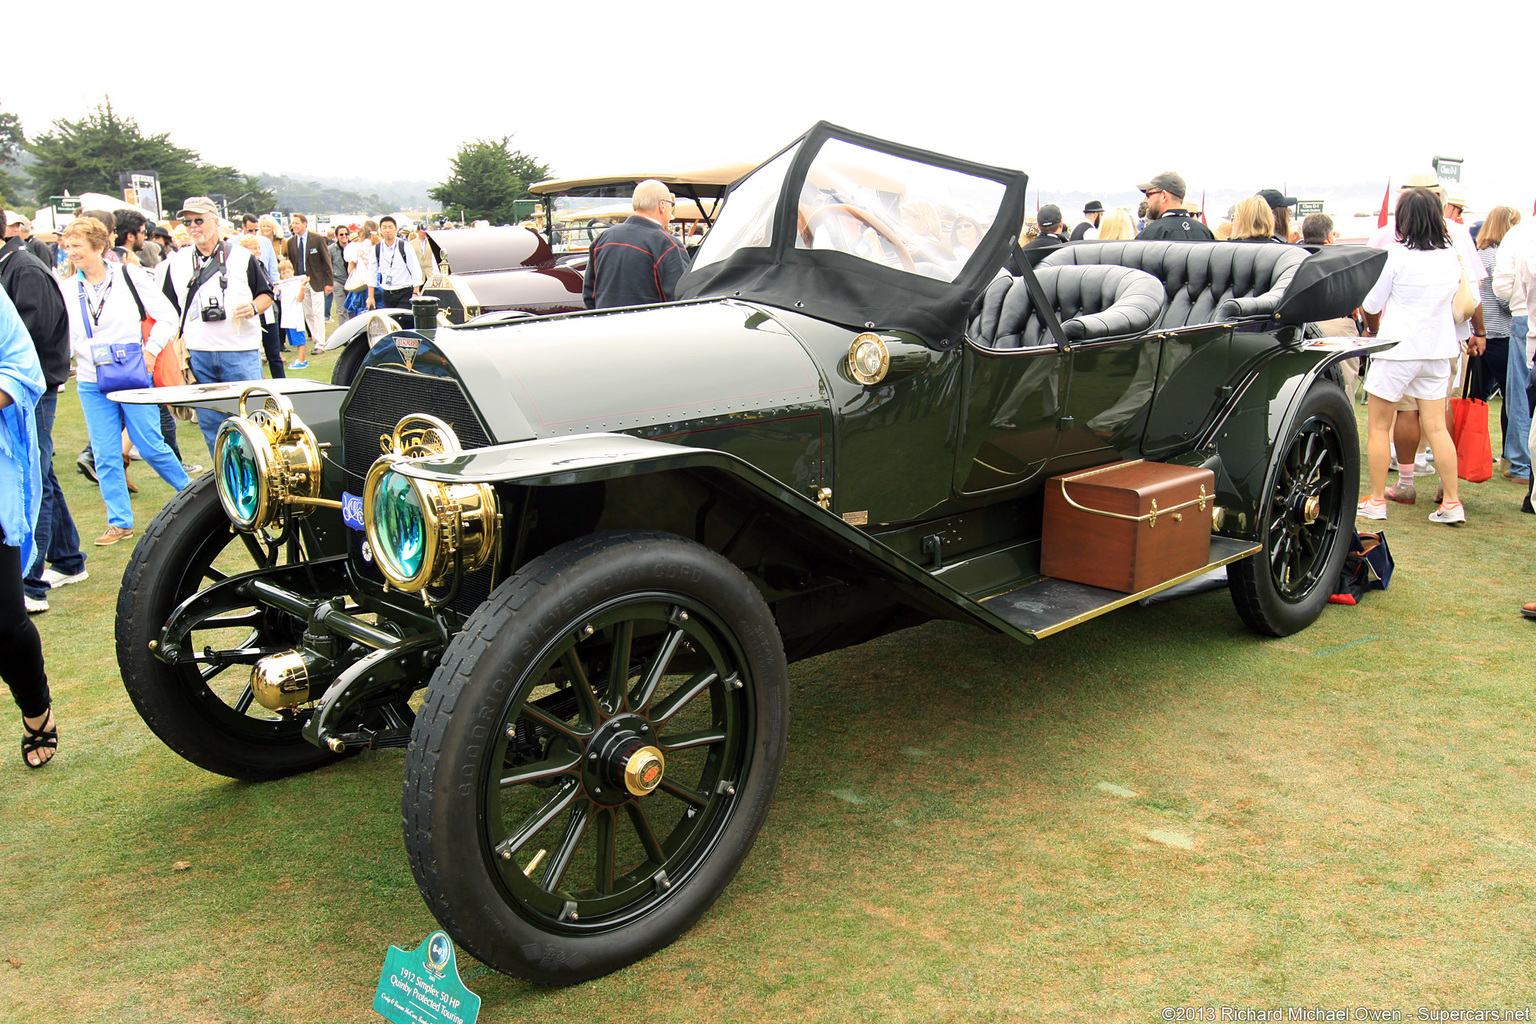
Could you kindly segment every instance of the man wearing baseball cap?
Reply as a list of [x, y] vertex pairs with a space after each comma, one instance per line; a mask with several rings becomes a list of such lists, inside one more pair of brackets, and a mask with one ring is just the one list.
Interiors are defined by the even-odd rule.
[[18, 237], [21, 241], [21, 245], [50, 269], [54, 263], [54, 255], [44, 243], [33, 237], [33, 227], [29, 219], [15, 211], [6, 211], [5, 238]]
[[1204, 224], [1194, 218], [1182, 206], [1187, 191], [1184, 179], [1175, 172], [1169, 171], [1155, 175], [1150, 182], [1136, 186], [1145, 196], [1148, 222], [1136, 240], [1213, 241], [1215, 236]]
[[[173, 254], [166, 262], [163, 290], [180, 314], [180, 330], [187, 349], [192, 371], [199, 383], [258, 381], [262, 380], [260, 315], [273, 303], [273, 289], [264, 269], [249, 250], [221, 240], [219, 212], [210, 198], [198, 196], [187, 199], [179, 214], [193, 244]], [[228, 414], [204, 406], [196, 410], [199, 425], [212, 454], [218, 428]]]
[[1066, 240], [1063, 234], [1062, 213], [1056, 204], [1047, 204], [1040, 209], [1037, 215], [1037, 223], [1040, 229], [1040, 234], [1023, 247], [1027, 249], [1037, 249], [1052, 248], [1063, 244]]

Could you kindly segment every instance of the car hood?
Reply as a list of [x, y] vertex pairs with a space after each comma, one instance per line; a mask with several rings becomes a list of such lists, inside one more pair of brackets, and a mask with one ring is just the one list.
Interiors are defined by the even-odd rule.
[[[548, 317], [509, 324], [435, 331], [430, 343], [440, 351], [485, 419], [495, 442], [603, 431], [631, 432], [651, 426], [707, 420], [755, 419], [764, 412], [826, 402], [827, 390], [813, 361], [793, 334], [763, 308], [727, 299]], [[400, 369], [403, 361], [389, 351], [396, 347], [386, 340], [370, 355], [367, 366]]]

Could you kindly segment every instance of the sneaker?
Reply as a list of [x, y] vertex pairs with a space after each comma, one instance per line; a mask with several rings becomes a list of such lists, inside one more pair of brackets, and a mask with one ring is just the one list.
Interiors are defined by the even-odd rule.
[[1466, 523], [1466, 516], [1463, 504], [1459, 502], [1453, 503], [1441, 503], [1436, 511], [1427, 517], [1431, 522], [1447, 524]]
[[98, 480], [93, 460], [88, 453], [82, 452], [77, 458], [76, 462], [77, 466], [77, 471], [84, 475], [93, 483], [98, 483]]
[[1368, 499], [1357, 505], [1357, 517], [1372, 520], [1385, 520], [1387, 516], [1387, 503], [1385, 499]]
[[1395, 487], [1387, 487], [1384, 492], [1387, 500], [1399, 503], [1411, 505], [1416, 503], [1416, 490], [1413, 484], [1400, 484]]
[[1434, 475], [1436, 471], [1433, 462], [1433, 455], [1427, 452], [1422, 454], [1419, 458], [1415, 460], [1415, 475]]
[[24, 602], [26, 613], [30, 615], [47, 612], [50, 606], [47, 599], [35, 599], [24, 594]]
[[191, 462], [183, 462], [182, 465], [185, 472], [190, 476], [195, 476], [204, 472], [204, 465]]
[[134, 531], [130, 528], [122, 528], [109, 525], [104, 533], [93, 541], [96, 546], [108, 546], [116, 543], [120, 540], [132, 537]]
[[83, 569], [79, 573], [66, 575], [53, 568], [46, 568], [42, 575], [42, 580], [54, 589], [71, 584], [82, 582], [89, 578], [89, 571]]
[[289, 364], [289, 368], [294, 369], [303, 369], [308, 367], [308, 360]]

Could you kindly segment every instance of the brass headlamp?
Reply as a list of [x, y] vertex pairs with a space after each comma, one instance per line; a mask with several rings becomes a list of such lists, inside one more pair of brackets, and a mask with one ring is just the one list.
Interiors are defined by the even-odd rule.
[[379, 438], [384, 452], [369, 470], [363, 493], [364, 525], [374, 560], [390, 585], [407, 592], [418, 592], [444, 583], [457, 568], [466, 574], [487, 565], [495, 553], [499, 515], [494, 488], [486, 483], [452, 483], [420, 479], [397, 472], [396, 467], [409, 460], [429, 456], [459, 453], [463, 449], [450, 425], [424, 413], [402, 417], [392, 433]]
[[[246, 532], [258, 532], [285, 516], [304, 517], [318, 505], [339, 506], [320, 498], [322, 475], [320, 446], [311, 430], [299, 419], [289, 398], [260, 386], [252, 386], [241, 393], [238, 415], [227, 419], [221, 425], [215, 441], [215, 474], [220, 501], [235, 527]], [[254, 394], [264, 396], [261, 407], [249, 412], [246, 406]]]

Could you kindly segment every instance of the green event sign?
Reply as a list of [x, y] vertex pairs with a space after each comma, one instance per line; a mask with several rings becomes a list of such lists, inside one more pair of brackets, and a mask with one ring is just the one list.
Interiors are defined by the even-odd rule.
[[393, 946], [389, 948], [373, 1003], [373, 1010], [395, 1024], [475, 1024], [482, 999], [467, 989], [457, 972], [454, 946], [444, 931], [434, 931], [412, 953]]

